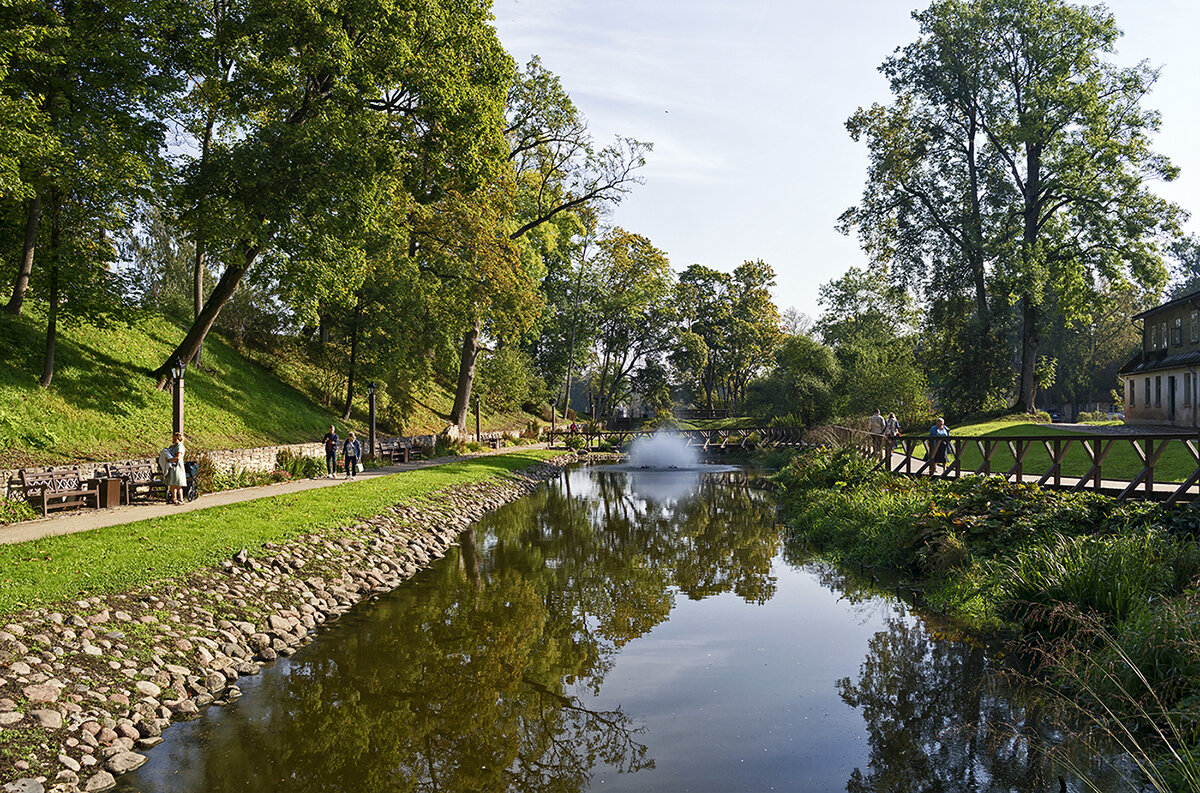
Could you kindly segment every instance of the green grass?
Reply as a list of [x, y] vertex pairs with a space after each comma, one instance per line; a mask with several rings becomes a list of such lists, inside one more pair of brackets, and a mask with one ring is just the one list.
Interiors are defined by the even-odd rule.
[[681, 429], [696, 429], [700, 430], [750, 428], [760, 427], [767, 423], [762, 420], [748, 417], [732, 417], [713, 419], [679, 420], [678, 424]]
[[84, 594], [120, 592], [149, 582], [178, 577], [218, 562], [244, 547], [253, 550], [266, 542], [280, 542], [308, 533], [333, 530], [378, 513], [399, 502], [415, 502], [439, 490], [502, 476], [558, 455], [544, 450], [532, 450], [406, 472], [345, 485], [299, 492], [17, 544], [0, 546], [0, 614], [8, 614], [33, 605], [75, 599]]
[[[1012, 420], [997, 420], [987, 422], [951, 427], [951, 437], [1002, 437], [1035, 436], [1055, 438], [1092, 438], [1094, 434], [1064, 429], [1046, 424]], [[1172, 441], [1156, 464], [1154, 473], [1155, 481], [1166, 482], [1181, 482], [1196, 470], [1196, 461], [1181, 441]], [[1104, 479], [1130, 480], [1141, 472], [1143, 465], [1135, 453], [1130, 442], [1117, 440], [1101, 465]], [[1064, 476], [1082, 476], [1092, 467], [1087, 454], [1080, 444], [1076, 443], [1066, 452], [1061, 470]], [[1035, 480], [1049, 468], [1051, 457], [1043, 444], [1039, 443], [1029, 449], [1025, 457], [1024, 472]], [[1006, 473], [1014, 463], [1014, 456], [1005, 443], [996, 451], [992, 459], [992, 473]], [[982, 463], [983, 457], [976, 444], [970, 442], [965, 449], [962, 462], [963, 472], [974, 472]], [[924, 455], [924, 444], [918, 444], [918, 455]]]
[[[104, 329], [86, 326], [60, 328], [54, 377], [50, 389], [39, 388], [44, 342], [44, 322], [34, 311], [18, 319], [0, 314], [0, 468], [151, 456], [167, 443], [172, 410], [170, 393], [158, 390], [146, 373], [161, 364], [184, 334], [183, 327], [159, 315], [143, 315], [130, 324]], [[366, 390], [356, 402], [352, 420], [344, 423], [338, 411], [319, 402], [316, 371], [293, 356], [290, 365], [273, 365], [274, 372], [242, 355], [214, 334], [205, 341], [204, 369], [189, 368], [185, 383], [185, 421], [191, 454], [208, 449], [241, 448], [319, 440], [331, 423], [366, 433]], [[436, 384], [418, 397], [412, 413], [402, 419], [402, 430], [416, 434], [436, 434], [446, 427], [453, 397]], [[524, 428], [528, 416], [484, 413], [484, 429]], [[380, 422], [381, 431], [400, 430]]]

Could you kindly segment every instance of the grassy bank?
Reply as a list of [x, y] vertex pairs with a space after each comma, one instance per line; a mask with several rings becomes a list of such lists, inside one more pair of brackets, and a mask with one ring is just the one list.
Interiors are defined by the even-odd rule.
[[0, 546], [0, 616], [23, 608], [77, 598], [83, 595], [117, 592], [142, 584], [180, 576], [202, 567], [216, 564], [241, 548], [255, 548], [267, 542], [281, 542], [302, 534], [331, 530], [380, 513], [397, 502], [415, 503], [437, 491], [504, 475], [560, 454], [539, 449], [415, 470], [334, 487], [272, 497], [19, 544]]
[[869, 474], [867, 462], [845, 450], [802, 454], [777, 476], [791, 541], [850, 564], [897, 571], [922, 592], [928, 606], [976, 628], [1014, 638], [1021, 654], [1038, 660], [1037, 676], [1131, 752], [1139, 746], [1152, 771], [1162, 774], [1162, 789], [1196, 789], [1189, 767], [1200, 743], [1200, 545], [1196, 539], [1200, 508], [1117, 501], [1099, 495], [1052, 492], [1030, 485], [1009, 485], [997, 478], [935, 481]]
[[[50, 388], [39, 388], [44, 342], [44, 322], [33, 312], [17, 319], [0, 313], [0, 468], [152, 456], [166, 443], [172, 409], [170, 393], [158, 390], [146, 373], [161, 364], [184, 334], [184, 328], [160, 315], [145, 314], [128, 324], [110, 327], [72, 326], [60, 328], [54, 377]], [[301, 350], [285, 356], [259, 355], [270, 368], [243, 355], [213, 333], [205, 341], [203, 369], [190, 368], [187, 372], [185, 414], [190, 450], [241, 448], [318, 440], [330, 424], [358, 429], [366, 426], [366, 390], [362, 388], [349, 423], [339, 417], [345, 380], [306, 361]], [[433, 383], [403, 411], [390, 409], [381, 390], [381, 430], [431, 435], [445, 429], [454, 396]], [[482, 417], [484, 429], [524, 429], [529, 415], [485, 412]], [[395, 426], [387, 426], [383, 416], [395, 417]]]

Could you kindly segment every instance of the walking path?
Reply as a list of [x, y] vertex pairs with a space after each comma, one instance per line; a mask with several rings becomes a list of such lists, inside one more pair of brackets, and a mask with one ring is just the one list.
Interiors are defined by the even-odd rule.
[[547, 443], [490, 450], [471, 455], [439, 458], [364, 470], [357, 479], [331, 478], [302, 479], [254, 487], [203, 494], [194, 501], [179, 505], [169, 505], [163, 502], [121, 506], [113, 508], [76, 511], [0, 527], [0, 544], [12, 544], [160, 517], [284, 494], [326, 487], [338, 486], [369, 478], [459, 462], [535, 449], [549, 448]]

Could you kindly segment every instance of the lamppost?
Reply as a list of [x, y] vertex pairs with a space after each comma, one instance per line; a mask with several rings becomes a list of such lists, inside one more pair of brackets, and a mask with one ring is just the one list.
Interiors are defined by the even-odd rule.
[[172, 434], [177, 433], [183, 434], [184, 429], [184, 412], [183, 408], [184, 390], [184, 378], [188, 364], [176, 357], [172, 359], [169, 370], [173, 385], [173, 405]]
[[554, 397], [549, 397], [549, 404], [551, 408], [551, 419], [550, 442], [552, 444], [555, 430], [556, 414], [556, 403]]
[[374, 461], [376, 452], [376, 401], [377, 385], [373, 380], [368, 383], [367, 388], [369, 399], [369, 456]]

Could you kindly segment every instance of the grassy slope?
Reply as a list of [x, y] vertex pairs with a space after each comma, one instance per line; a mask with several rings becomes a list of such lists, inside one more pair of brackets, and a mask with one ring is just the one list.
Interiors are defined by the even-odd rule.
[[[1043, 436], [1069, 438], [1084, 438], [1093, 437], [1088, 433], [1074, 431], [1047, 424], [1008, 419], [951, 427], [951, 437], [960, 436], [1010, 437], [1021, 436]], [[1174, 440], [1155, 465], [1155, 481], [1183, 481], [1196, 470], [1196, 461], [1180, 442]], [[1129, 442], [1118, 441], [1114, 443], [1103, 463], [1103, 476], [1107, 479], [1131, 479], [1142, 471], [1143, 465]], [[1076, 443], [1066, 453], [1062, 468], [1063, 475], [1082, 476], [1091, 466], [1089, 457], [1081, 445]], [[1051, 456], [1042, 444], [1037, 444], [1026, 453], [1024, 469], [1027, 473], [1036, 472], [1034, 480], [1049, 468]], [[1015, 458], [1005, 444], [993, 456], [993, 471], [1006, 472], [1013, 464]], [[969, 444], [964, 454], [962, 467], [973, 471], [982, 464], [982, 455], [975, 444]]]
[[219, 562], [243, 547], [254, 549], [266, 542], [281, 542], [303, 534], [326, 531], [378, 514], [400, 501], [411, 503], [443, 488], [464, 485], [499, 476], [561, 454], [557, 452], [532, 450], [406, 472], [337, 486], [266, 498], [12, 545], [0, 545], [0, 614], [8, 614], [29, 606], [77, 598], [84, 594], [122, 591], [140, 584], [176, 577]]
[[[183, 335], [183, 328], [160, 316], [147, 316], [130, 325], [101, 330], [92, 326], [60, 329], [54, 379], [49, 390], [38, 387], [44, 343], [44, 323], [34, 315], [17, 320], [0, 314], [0, 468], [153, 455], [167, 442], [171, 412], [170, 393], [157, 390], [145, 373], [160, 363]], [[330, 423], [346, 426], [337, 413], [319, 404], [260, 365], [244, 358], [219, 338], [211, 335], [205, 346], [205, 370], [189, 370], [186, 381], [185, 422], [193, 451], [318, 440]], [[409, 433], [435, 433], [444, 428], [452, 397], [435, 387], [420, 400], [430, 406], [404, 425]], [[484, 428], [524, 427], [525, 416], [485, 415]], [[361, 407], [357, 404], [350, 428], [366, 429], [365, 393]]]

